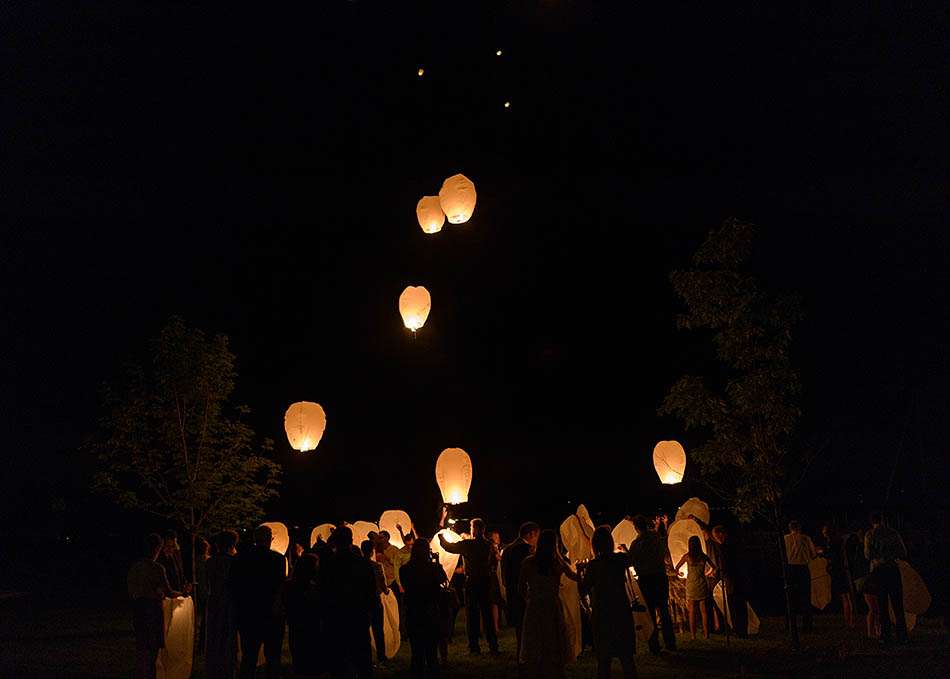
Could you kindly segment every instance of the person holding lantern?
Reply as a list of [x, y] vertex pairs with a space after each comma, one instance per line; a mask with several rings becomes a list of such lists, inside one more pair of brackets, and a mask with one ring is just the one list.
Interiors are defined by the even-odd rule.
[[525, 608], [525, 600], [518, 587], [522, 565], [527, 557], [533, 553], [540, 534], [540, 527], [535, 522], [526, 522], [520, 526], [518, 540], [506, 547], [502, 554], [501, 567], [502, 578], [505, 586], [508, 608], [508, 621], [515, 629], [518, 649], [520, 649], [522, 632], [522, 624]]
[[[654, 530], [650, 530], [647, 518], [642, 515], [637, 515], [631, 520], [639, 535], [630, 546], [629, 553], [647, 607], [654, 619], [659, 615], [664, 643], [667, 650], [672, 651], [676, 650], [676, 640], [669, 608], [669, 582], [667, 576], [667, 556], [668, 552], [666, 541]], [[655, 625], [648, 643], [650, 652], [654, 655], [660, 655], [659, 630]], [[655, 522], [655, 525], [663, 526], [663, 523]]]
[[164, 618], [162, 604], [163, 598], [177, 595], [169, 585], [164, 567], [157, 562], [163, 544], [161, 536], [153, 533], [145, 536], [143, 557], [130, 566], [127, 578], [128, 593], [132, 602], [133, 624], [136, 640], [136, 665], [135, 676], [139, 679], [153, 679], [156, 675], [156, 663], [159, 651], [164, 647]]

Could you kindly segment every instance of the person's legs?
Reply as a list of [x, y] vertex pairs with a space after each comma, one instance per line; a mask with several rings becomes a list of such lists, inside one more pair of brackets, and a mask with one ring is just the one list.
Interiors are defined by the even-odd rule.
[[524, 603], [522, 599], [513, 593], [509, 593], [509, 623], [515, 628], [516, 638], [516, 659], [520, 653], [522, 632], [522, 625], [524, 614]]
[[373, 638], [376, 648], [377, 657], [379, 662], [385, 662], [386, 658], [385, 651], [385, 641], [383, 619], [383, 608], [380, 601], [371, 612], [371, 626]]
[[891, 638], [891, 623], [889, 610], [893, 610], [897, 641], [903, 641], [907, 639], [906, 619], [903, 604], [902, 584], [899, 569], [896, 564], [883, 564], [877, 567], [881, 589], [879, 596], [880, 603], [881, 639], [888, 642]]
[[732, 585], [726, 590], [731, 592], [728, 596], [728, 605], [733, 629], [738, 637], [743, 638], [747, 637], [748, 633], [748, 606], [746, 598]]
[[687, 614], [689, 622], [689, 626], [692, 640], [696, 640], [696, 622], [694, 614], [694, 609], [696, 602], [691, 599], [687, 599]]
[[637, 679], [637, 672], [634, 654], [633, 655], [625, 656], [619, 658], [621, 666], [622, 666], [624, 679]]
[[490, 582], [486, 581], [479, 586], [478, 590], [478, 604], [481, 615], [481, 622], [489, 648], [493, 652], [498, 652], [498, 643], [496, 629], [493, 622], [492, 613], [491, 591]]
[[699, 605], [701, 619], [703, 628], [704, 638], [709, 640], [710, 634], [710, 630], [708, 616], [708, 610], [707, 601], [695, 602]]
[[415, 679], [420, 679], [424, 677], [426, 672], [425, 665], [425, 654], [423, 648], [423, 644], [422, 635], [418, 633], [412, 633], [409, 637], [411, 656], [410, 666], [411, 676]]
[[280, 675], [281, 661], [284, 633], [284, 620], [271, 621], [266, 630], [266, 634], [263, 640], [267, 676], [271, 679], [277, 679]]
[[867, 634], [869, 639], [878, 639], [880, 636], [880, 618], [879, 601], [877, 595], [868, 594], [864, 594], [864, 598], [868, 608], [866, 620], [867, 624]]
[[475, 653], [480, 652], [479, 641], [479, 618], [480, 608], [478, 602], [474, 584], [466, 583], [466, 589], [465, 593], [466, 603], [466, 616], [468, 643], [470, 652]]
[[611, 671], [612, 659], [610, 655], [605, 653], [598, 653], [597, 662], [597, 675], [598, 679], [610, 679]]
[[841, 595], [841, 600], [843, 612], [846, 623], [849, 628], [854, 628], [854, 617], [853, 612], [852, 597], [850, 592], [847, 592]]
[[370, 642], [370, 634], [365, 625], [365, 621], [359, 625], [354, 624], [350, 626], [348, 655], [352, 664], [356, 671], [356, 676], [360, 679], [370, 679], [372, 676], [372, 652]]
[[437, 645], [438, 643], [436, 635], [431, 635], [424, 640], [424, 662], [426, 670], [426, 675], [428, 679], [438, 679], [441, 674], [438, 659]]
[[245, 629], [240, 630], [241, 659], [239, 679], [254, 679], [259, 651], [263, 641], [263, 635], [261, 631], [256, 629]]

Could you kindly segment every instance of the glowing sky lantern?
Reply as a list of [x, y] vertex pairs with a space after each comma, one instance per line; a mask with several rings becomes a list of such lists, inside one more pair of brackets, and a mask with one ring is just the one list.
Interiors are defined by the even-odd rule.
[[402, 510], [385, 510], [380, 517], [378, 525], [381, 531], [387, 531], [390, 536], [390, 543], [398, 549], [403, 548], [404, 542], [396, 525], [401, 527], [403, 533], [408, 534], [411, 530], [412, 522], [408, 514]]
[[324, 542], [327, 542], [335, 527], [334, 524], [326, 523], [317, 526], [312, 530], [310, 538], [310, 546], [313, 547], [316, 543], [318, 537], [322, 538]]
[[661, 441], [654, 447], [653, 460], [655, 468], [662, 484], [676, 484], [682, 481], [686, 464], [686, 455], [682, 445], [675, 441]]
[[436, 467], [436, 477], [444, 502], [450, 504], [456, 504], [468, 502], [468, 494], [472, 479], [472, 464], [469, 455], [463, 450], [459, 448], [449, 448], [442, 451], [437, 460]]
[[439, 198], [442, 210], [451, 224], [461, 224], [467, 222], [471, 217], [474, 211], [476, 202], [476, 193], [474, 183], [463, 175], [457, 174], [446, 179], [439, 192]]
[[425, 324], [431, 308], [431, 297], [427, 289], [422, 286], [407, 286], [399, 298], [399, 308], [405, 327], [415, 332]]
[[425, 196], [417, 202], [416, 213], [419, 224], [423, 231], [427, 234], [432, 234], [440, 232], [445, 222], [445, 215], [442, 210], [441, 204], [438, 196]]
[[424, 68], [420, 67], [417, 72], [418, 77], [422, 77], [424, 74]]
[[315, 449], [322, 438], [326, 425], [326, 416], [322, 407], [316, 403], [304, 401], [292, 404], [285, 413], [285, 430], [291, 447], [297, 451], [304, 452]]
[[433, 537], [430, 543], [430, 548], [432, 552], [438, 556], [439, 562], [443, 568], [448, 579], [451, 580], [459, 560], [459, 555], [450, 553], [443, 549], [438, 536], [443, 535], [448, 543], [454, 543], [459, 542], [462, 538], [452, 530], [448, 529], [442, 529]]
[[271, 528], [272, 538], [270, 549], [282, 555], [285, 555], [290, 545], [289, 531], [285, 524], [278, 522], [266, 522], [261, 525]]

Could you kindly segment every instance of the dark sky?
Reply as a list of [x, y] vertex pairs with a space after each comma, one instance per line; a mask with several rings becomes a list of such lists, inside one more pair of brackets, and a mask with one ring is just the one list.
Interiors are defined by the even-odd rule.
[[[57, 3], [3, 10], [2, 251], [4, 503], [13, 518], [46, 516], [50, 507], [76, 522], [91, 505], [84, 486], [91, 466], [78, 447], [96, 432], [97, 389], [176, 312], [196, 326], [230, 335], [239, 365], [238, 399], [251, 406], [257, 432], [275, 439], [286, 485], [272, 515], [303, 524], [372, 518], [393, 505], [424, 515], [438, 503], [432, 468], [440, 449], [461, 445], [474, 459], [473, 505], [496, 520], [555, 515], [577, 500], [609, 513], [678, 501], [653, 475], [649, 456], [657, 439], [680, 437], [677, 422], [656, 417], [656, 409], [673, 379], [707, 355], [703, 337], [676, 332], [668, 272], [685, 264], [708, 230], [732, 215], [760, 225], [755, 267], [772, 286], [801, 293], [807, 316], [797, 335], [795, 359], [805, 387], [801, 441], [825, 447], [797, 503], [878, 502], [897, 458], [894, 496], [905, 503], [940, 503], [948, 426], [948, 152], [948, 8], [709, 3], [474, 2], [378, 3], [325, 0], [302, 8], [197, 8], [191, 3]], [[457, 171], [473, 178], [480, 198], [472, 222], [426, 237], [414, 221], [415, 202]], [[322, 402], [330, 423], [319, 449], [305, 458], [290, 452], [281, 428], [287, 404], [304, 399]], [[400, 322], [395, 300], [407, 284], [426, 284], [434, 297], [431, 317], [414, 342]]]

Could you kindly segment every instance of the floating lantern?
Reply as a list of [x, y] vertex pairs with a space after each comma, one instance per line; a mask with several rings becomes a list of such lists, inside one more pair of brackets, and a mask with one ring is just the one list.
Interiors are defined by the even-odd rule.
[[417, 72], [418, 77], [422, 77], [424, 74], [424, 69], [420, 67]]
[[420, 226], [425, 233], [430, 234], [438, 233], [442, 228], [445, 221], [445, 216], [438, 196], [425, 196], [417, 202], [416, 212], [417, 218]]
[[496, 50], [496, 56], [502, 56], [502, 52], [503, 53], [501, 49], [497, 49], [499, 50]]
[[509, 101], [505, 101], [504, 104], [504, 108], [508, 109], [509, 107], [510, 109], [510, 103]]
[[310, 546], [313, 547], [317, 542], [318, 537], [322, 538], [323, 542], [327, 542], [335, 527], [333, 524], [325, 523], [315, 527], [311, 532], [310, 541]]
[[653, 456], [654, 466], [662, 484], [676, 484], [682, 481], [686, 464], [686, 456], [682, 445], [675, 441], [660, 441], [654, 449]]
[[462, 537], [450, 529], [442, 529], [433, 537], [430, 543], [430, 548], [432, 552], [438, 556], [439, 563], [442, 566], [449, 581], [451, 581], [453, 575], [459, 559], [459, 555], [448, 552], [442, 548], [439, 538], [440, 535], [444, 536], [447, 543], [456, 543], [462, 540]]
[[390, 536], [390, 543], [398, 549], [404, 548], [404, 543], [397, 525], [401, 526], [403, 531], [408, 534], [411, 530], [412, 524], [411, 519], [405, 511], [401, 510], [386, 510], [381, 514], [378, 525], [381, 531], [387, 531]]
[[467, 222], [471, 217], [474, 211], [476, 202], [476, 193], [474, 183], [462, 174], [457, 174], [446, 179], [439, 192], [440, 205], [448, 220], [452, 224], [461, 224]]
[[425, 324], [431, 308], [431, 297], [427, 289], [422, 286], [407, 286], [399, 298], [399, 308], [405, 327], [415, 332]]
[[315, 449], [320, 442], [326, 426], [326, 416], [322, 407], [316, 403], [304, 401], [292, 404], [285, 413], [285, 429], [291, 448], [303, 452]]
[[286, 554], [290, 545], [289, 531], [285, 524], [278, 522], [266, 522], [260, 525], [271, 528], [272, 538], [270, 549], [282, 555]]
[[469, 455], [463, 450], [459, 448], [449, 448], [442, 451], [437, 460], [436, 467], [436, 477], [444, 502], [450, 504], [456, 504], [468, 502], [468, 494], [472, 479], [472, 464]]

